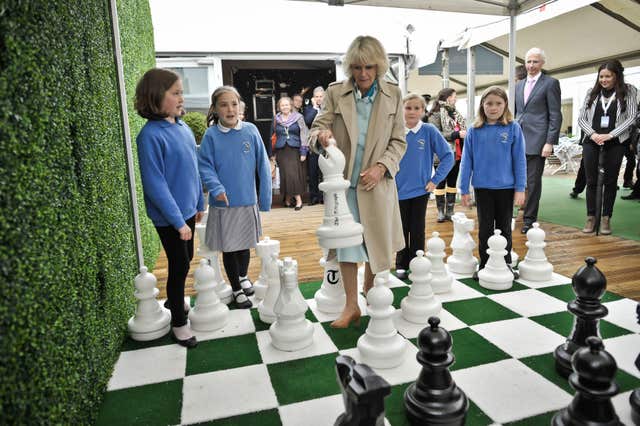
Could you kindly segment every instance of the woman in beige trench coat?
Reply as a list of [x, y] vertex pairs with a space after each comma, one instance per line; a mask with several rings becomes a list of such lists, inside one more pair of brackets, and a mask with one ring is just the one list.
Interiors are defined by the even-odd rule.
[[351, 43], [342, 66], [349, 79], [331, 84], [326, 93], [324, 106], [314, 121], [310, 135], [311, 146], [318, 150], [317, 144], [327, 147], [329, 138], [335, 138], [338, 148], [344, 153], [346, 161], [345, 178], [352, 184], [347, 191], [349, 207], [355, 219], [360, 221], [364, 229], [364, 246], [336, 250], [346, 294], [346, 305], [340, 317], [330, 325], [335, 328], [347, 328], [352, 321], [358, 321], [361, 314], [357, 304], [357, 263], [365, 261], [364, 294], [372, 287], [374, 274], [391, 268], [394, 254], [403, 248], [404, 244], [396, 186], [394, 177], [398, 171], [399, 163], [406, 149], [401, 92], [397, 86], [382, 80], [389, 66], [385, 50], [377, 39], [369, 36], [359, 36]]

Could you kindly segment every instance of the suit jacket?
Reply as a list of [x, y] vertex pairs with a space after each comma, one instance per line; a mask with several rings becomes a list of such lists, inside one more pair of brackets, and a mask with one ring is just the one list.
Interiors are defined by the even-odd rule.
[[304, 120], [308, 128], [310, 129], [312, 125], [313, 121], [318, 113], [318, 110], [316, 109], [311, 105], [307, 105], [304, 109], [303, 112]]
[[[368, 126], [362, 160], [362, 171], [378, 163], [384, 164], [388, 171], [372, 191], [366, 191], [359, 184], [356, 191], [361, 223], [364, 229], [364, 239], [372, 271], [376, 273], [392, 268], [394, 253], [404, 248], [404, 243], [395, 176], [399, 169], [399, 164], [406, 150], [403, 113], [402, 96], [400, 89], [394, 84], [378, 79], [378, 92], [374, 101]], [[313, 122], [310, 138], [312, 148], [316, 149], [317, 132], [324, 129], [330, 129], [336, 139], [338, 148], [344, 153], [346, 162], [345, 179], [350, 180], [354, 168], [355, 156], [359, 133], [353, 81], [349, 79], [331, 84], [327, 90], [322, 110], [318, 114]]]
[[524, 90], [527, 79], [521, 80], [516, 84], [515, 97], [515, 118], [521, 126], [524, 135], [527, 155], [540, 155], [544, 144], [548, 143], [554, 145], [558, 144], [560, 128], [562, 122], [561, 105], [561, 92], [559, 82], [554, 78], [541, 74], [533, 89], [525, 105], [524, 102]]

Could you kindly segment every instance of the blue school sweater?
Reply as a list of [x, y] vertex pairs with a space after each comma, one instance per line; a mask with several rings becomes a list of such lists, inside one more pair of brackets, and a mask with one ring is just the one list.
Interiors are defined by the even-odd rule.
[[[226, 207], [224, 202], [215, 200], [216, 196], [222, 193], [226, 193], [229, 203], [229, 207], [250, 206], [258, 203], [260, 211], [269, 211], [271, 204], [271, 171], [265, 147], [256, 126], [250, 123], [240, 121], [235, 128], [230, 129], [217, 125], [208, 128], [202, 140], [198, 155], [199, 168], [201, 178], [209, 192], [209, 205], [217, 207]], [[256, 173], [260, 182], [258, 201], [256, 195]]]
[[137, 136], [137, 148], [147, 214], [155, 226], [172, 226], [177, 230], [186, 224], [185, 220], [204, 210], [204, 198], [198, 170], [195, 139], [191, 130], [183, 121], [177, 119], [176, 123], [171, 123], [165, 120], [152, 120], [148, 121]]
[[493, 189], [513, 189], [517, 192], [524, 192], [526, 185], [526, 162], [524, 137], [521, 128], [517, 122], [514, 121], [507, 125], [495, 124], [491, 125], [485, 123], [482, 127], [469, 129], [465, 139], [460, 168], [460, 190], [462, 194], [468, 194], [470, 179], [474, 188]]
[[[454, 162], [454, 156], [449, 145], [435, 126], [427, 123], [419, 123], [416, 127], [408, 131], [406, 137], [407, 149], [399, 165], [399, 171], [395, 177], [399, 199], [403, 200], [413, 198], [427, 194], [425, 187], [431, 181], [437, 185], [445, 178], [453, 166]], [[439, 157], [440, 164], [432, 177], [434, 152]]]

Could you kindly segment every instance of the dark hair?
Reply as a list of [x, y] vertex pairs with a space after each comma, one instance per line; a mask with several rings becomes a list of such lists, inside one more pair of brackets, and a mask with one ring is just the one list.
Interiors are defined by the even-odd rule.
[[444, 88], [439, 91], [439, 92], [430, 112], [429, 111], [429, 116], [433, 115], [435, 113], [440, 111], [440, 103], [442, 100], [442, 102], [446, 101], [449, 97], [455, 93], [456, 93], [456, 90], [452, 88]]
[[620, 102], [622, 112], [626, 111], [626, 104], [625, 100], [627, 93], [627, 88], [624, 79], [624, 68], [619, 60], [615, 59], [603, 63], [598, 69], [596, 80], [594, 86], [591, 90], [589, 99], [587, 103], [587, 108], [590, 108], [595, 99], [599, 96], [602, 90], [602, 87], [599, 81], [599, 75], [601, 71], [605, 69], [614, 73], [616, 80], [615, 91], [616, 97]]
[[527, 75], [527, 71], [525, 66], [521, 64], [515, 67], [515, 77], [516, 81], [524, 80], [525, 79]]
[[174, 72], [170, 70], [157, 68], [154, 68], [147, 71], [139, 81], [136, 87], [134, 107], [140, 116], [150, 120], [161, 120], [167, 117], [167, 114], [163, 113], [161, 109], [163, 100], [166, 93], [180, 77]]
[[484, 91], [481, 97], [478, 113], [473, 124], [474, 128], [482, 127], [487, 121], [487, 117], [483, 105], [488, 96], [492, 95], [500, 97], [505, 102], [505, 108], [503, 113], [498, 122], [503, 125], [507, 125], [513, 121], [513, 116], [508, 105], [508, 96], [504, 89], [498, 86], [491, 86]]
[[234, 94], [237, 98], [239, 104], [242, 100], [242, 99], [238, 91], [232, 86], [225, 85], [219, 87], [212, 93], [211, 98], [211, 103], [207, 115], [206, 119], [206, 123], [208, 127], [218, 123], [219, 118], [215, 110], [218, 99], [222, 94], [226, 93], [230, 93]]

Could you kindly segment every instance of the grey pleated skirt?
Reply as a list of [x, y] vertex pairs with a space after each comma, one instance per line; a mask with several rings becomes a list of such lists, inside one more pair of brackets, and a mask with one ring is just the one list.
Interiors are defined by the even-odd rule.
[[209, 249], [215, 251], [230, 252], [254, 248], [259, 240], [261, 233], [261, 225], [259, 213], [256, 205], [248, 206], [222, 208], [210, 206], [208, 216], [206, 227], [205, 242]]

